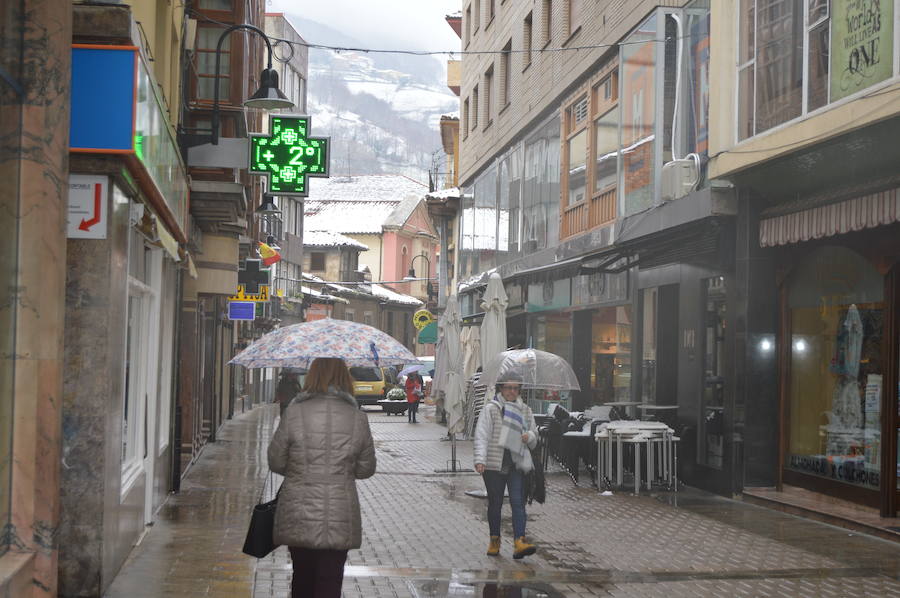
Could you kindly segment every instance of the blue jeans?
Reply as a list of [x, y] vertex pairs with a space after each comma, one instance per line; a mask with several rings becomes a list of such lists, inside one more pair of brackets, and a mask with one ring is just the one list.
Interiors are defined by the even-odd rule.
[[514, 533], [514, 537], [518, 538], [525, 534], [526, 520], [526, 515], [524, 499], [524, 474], [514, 468], [505, 474], [498, 471], [484, 470], [483, 477], [488, 497], [488, 519], [490, 535], [499, 537], [501, 524], [501, 511], [504, 495], [504, 490], [508, 487]]

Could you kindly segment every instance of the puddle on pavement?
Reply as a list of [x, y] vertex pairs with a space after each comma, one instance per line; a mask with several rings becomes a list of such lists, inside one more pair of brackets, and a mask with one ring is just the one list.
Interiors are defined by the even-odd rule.
[[406, 585], [415, 598], [463, 597], [480, 598], [561, 598], [565, 595], [544, 584], [534, 583], [501, 583], [491, 582], [463, 583], [445, 580], [409, 580]]

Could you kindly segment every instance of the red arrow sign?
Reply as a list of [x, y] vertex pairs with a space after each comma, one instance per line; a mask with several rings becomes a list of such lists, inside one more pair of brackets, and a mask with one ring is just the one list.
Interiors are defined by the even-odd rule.
[[92, 226], [100, 222], [101, 216], [101, 184], [98, 183], [94, 185], [94, 216], [89, 220], [82, 219], [82, 220], [78, 228], [84, 231], [89, 231]]

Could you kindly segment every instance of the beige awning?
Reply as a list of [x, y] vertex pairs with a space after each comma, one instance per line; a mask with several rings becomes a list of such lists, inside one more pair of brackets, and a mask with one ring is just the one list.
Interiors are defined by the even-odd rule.
[[900, 222], [900, 189], [895, 188], [848, 200], [810, 208], [795, 212], [761, 219], [759, 229], [759, 242], [762, 247], [771, 247], [823, 238]]

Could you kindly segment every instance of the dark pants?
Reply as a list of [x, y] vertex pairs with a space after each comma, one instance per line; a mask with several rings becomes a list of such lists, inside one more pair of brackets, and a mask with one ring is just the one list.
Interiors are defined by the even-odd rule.
[[408, 422], [417, 422], [416, 417], [419, 404], [419, 400], [414, 402], [408, 402]]
[[291, 598], [340, 598], [341, 594], [344, 566], [347, 556], [348, 550], [307, 549], [307, 548], [289, 547], [293, 566], [293, 573]]
[[498, 471], [485, 470], [483, 474], [483, 480], [486, 488], [488, 501], [488, 519], [490, 535], [499, 537], [501, 525], [501, 513], [505, 490], [508, 490], [515, 538], [525, 535], [526, 519], [523, 482], [525, 474], [512, 468], [508, 473], [502, 473]]

